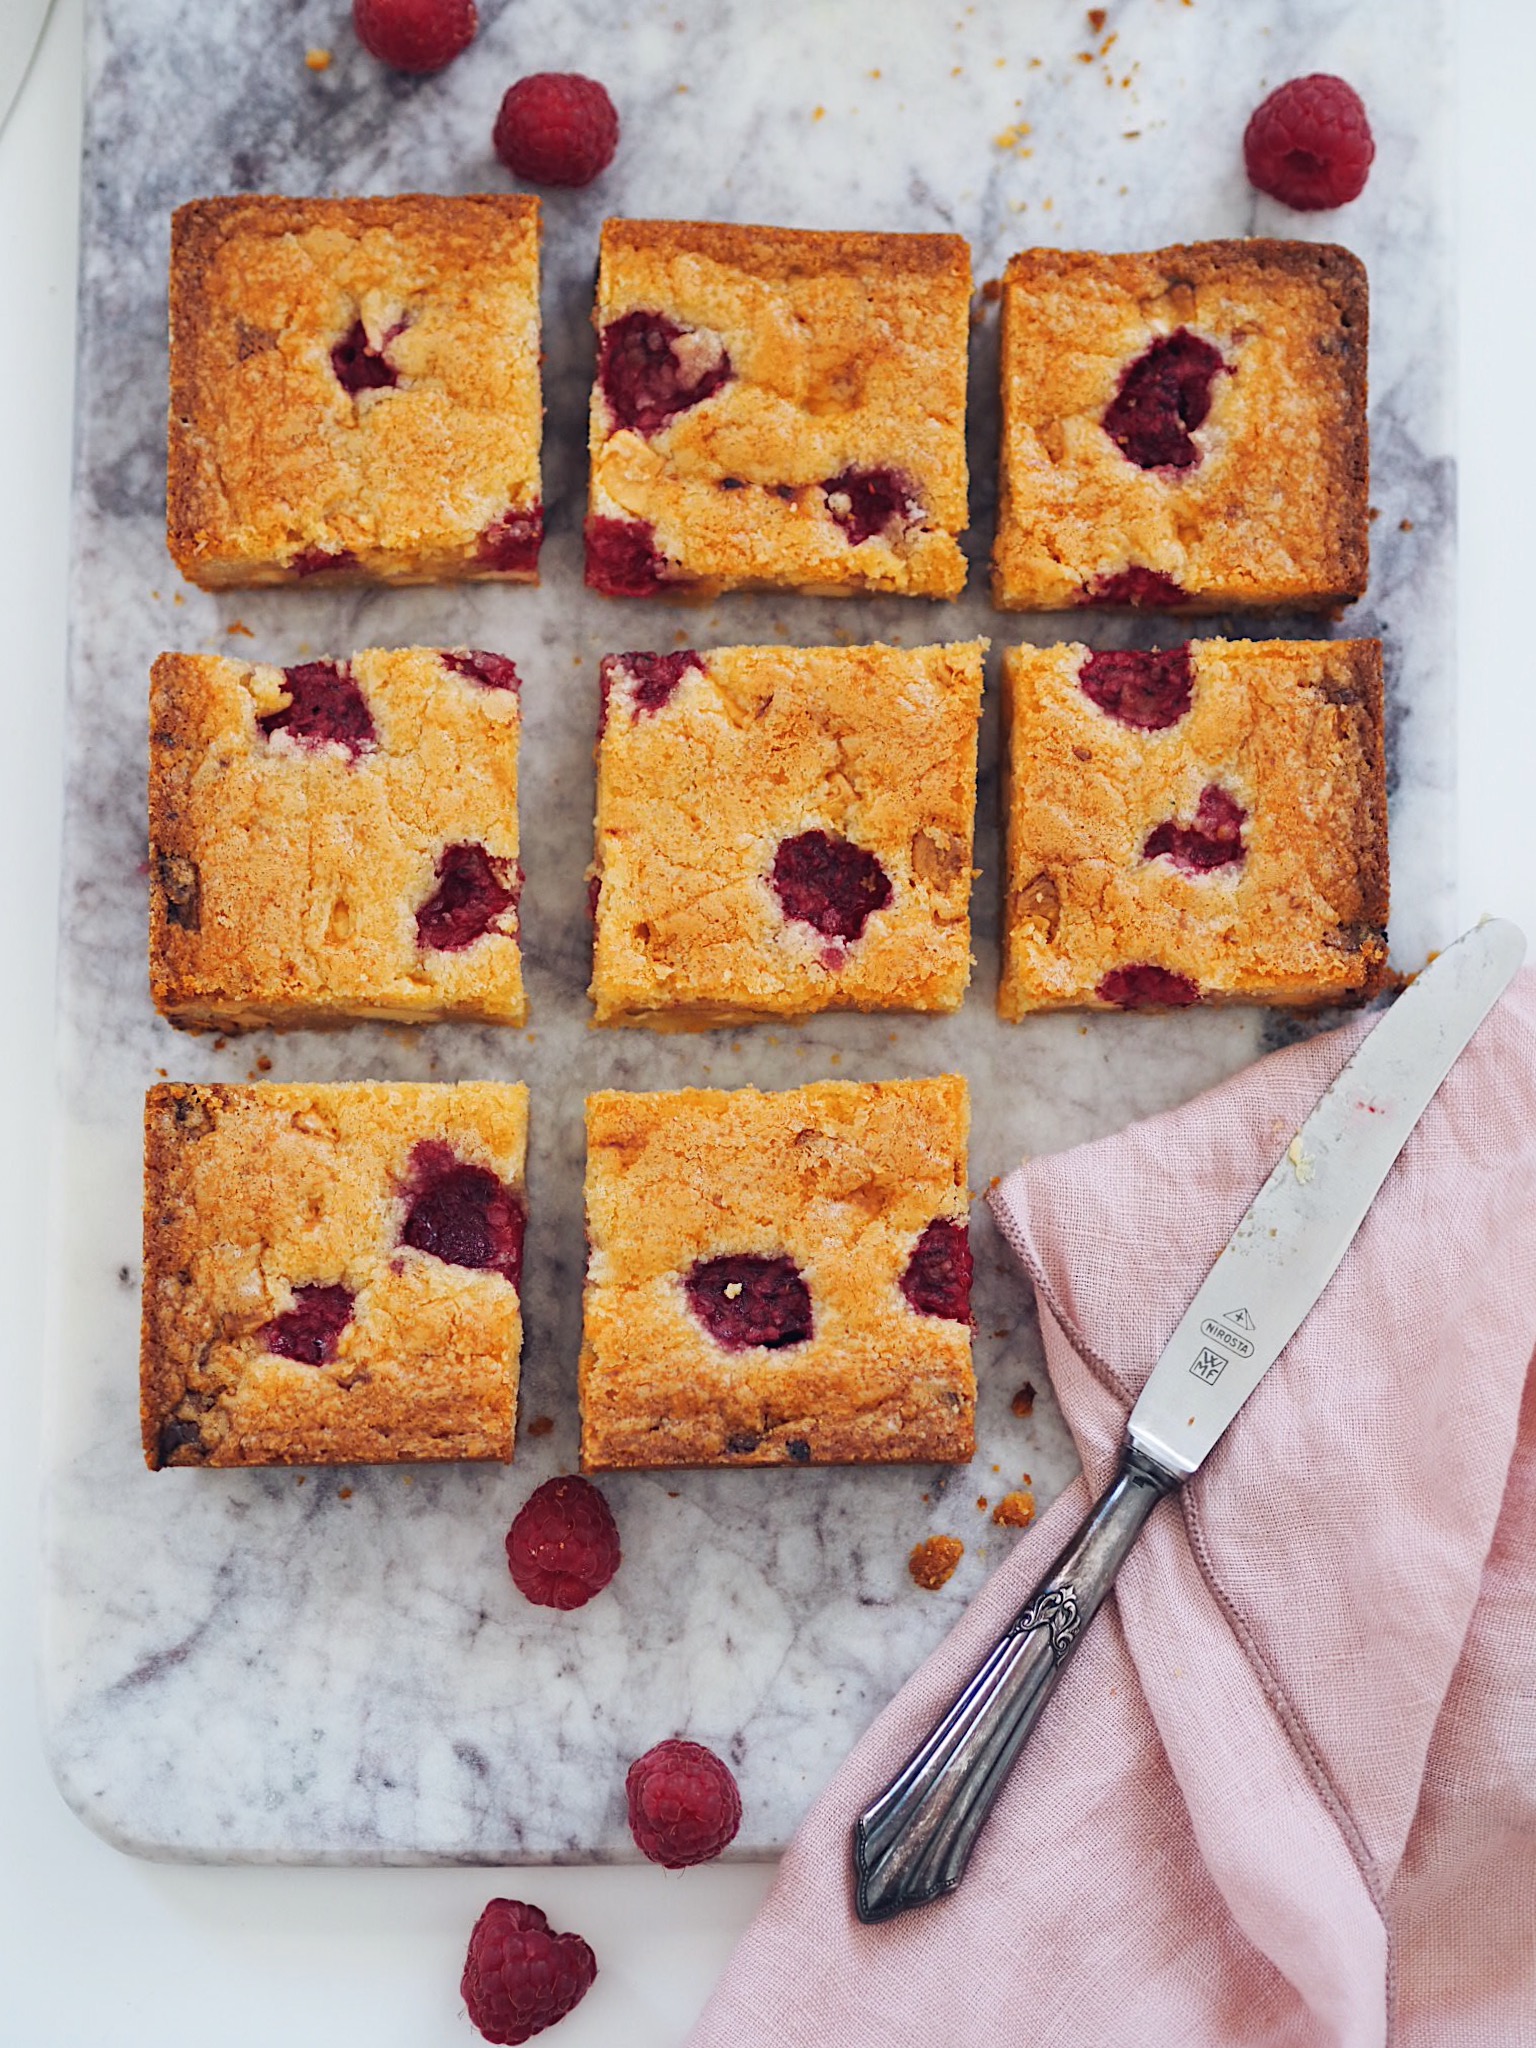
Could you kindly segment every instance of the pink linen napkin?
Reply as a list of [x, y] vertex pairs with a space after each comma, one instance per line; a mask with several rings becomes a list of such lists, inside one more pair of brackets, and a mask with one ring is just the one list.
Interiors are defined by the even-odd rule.
[[[1536, 2040], [1536, 1373], [1536, 971], [1527, 970], [1488, 1019], [1409, 1141], [1334, 1281], [1199, 1475], [1157, 1510], [1044, 1714], [953, 1897], [872, 1929], [852, 1913], [848, 1836], [854, 1818], [932, 1725], [1067, 1537], [1090, 1499], [1079, 1479], [989, 1581], [953, 1632], [874, 1723], [808, 1816], [693, 2035], [690, 2048], [902, 2048], [1178, 2048], [1529, 2048]], [[1272, 1056], [1199, 1100], [1098, 1143], [1024, 1165], [991, 1192], [993, 1212], [1034, 1282], [1052, 1379], [1095, 1494], [1111, 1479], [1130, 1405], [1197, 1285], [1294, 1130], [1368, 1026], [1363, 1022]]]

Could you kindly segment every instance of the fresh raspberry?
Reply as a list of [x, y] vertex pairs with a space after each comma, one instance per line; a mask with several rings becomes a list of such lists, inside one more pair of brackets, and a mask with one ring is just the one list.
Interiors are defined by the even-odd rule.
[[353, 0], [354, 28], [360, 42], [373, 57], [395, 69], [408, 73], [423, 74], [439, 71], [463, 51], [474, 38], [478, 24], [475, 0]]
[[647, 1858], [672, 1870], [712, 1860], [730, 1843], [739, 1829], [742, 1811], [738, 1786], [728, 1766], [708, 1748], [684, 1739], [671, 1739], [659, 1743], [630, 1766], [626, 1780], [629, 1825], [635, 1841]]
[[513, 2048], [562, 2019], [580, 2002], [595, 1980], [596, 1964], [591, 1948], [579, 1935], [552, 1933], [544, 1912], [523, 1902], [494, 1898], [480, 1915], [471, 1936], [460, 1988], [471, 2020], [486, 2040], [503, 2048]]
[[504, 96], [493, 130], [493, 146], [500, 161], [516, 176], [534, 184], [573, 187], [586, 186], [612, 161], [619, 137], [619, 116], [603, 84], [576, 73], [536, 73], [517, 81]]
[[531, 1603], [567, 1611], [581, 1607], [611, 1582], [622, 1560], [617, 1524], [600, 1489], [581, 1477], [563, 1476], [546, 1481], [533, 1492], [514, 1518], [505, 1543], [509, 1570], [516, 1586]]
[[1355, 199], [1365, 187], [1375, 150], [1366, 110], [1358, 94], [1343, 80], [1330, 74], [1313, 74], [1285, 83], [1261, 103], [1248, 122], [1243, 144], [1246, 172], [1252, 185], [1296, 210], [1311, 211], [1335, 208]]

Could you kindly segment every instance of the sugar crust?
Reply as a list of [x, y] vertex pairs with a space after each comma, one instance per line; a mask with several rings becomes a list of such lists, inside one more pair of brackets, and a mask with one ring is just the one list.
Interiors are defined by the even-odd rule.
[[[583, 1465], [590, 1470], [672, 1466], [937, 1460], [963, 1462], [974, 1454], [974, 1386], [969, 1325], [913, 1311], [899, 1291], [899, 1279], [921, 1231], [936, 1217], [965, 1219], [968, 1092], [962, 1077], [868, 1084], [824, 1082], [785, 1092], [691, 1090], [652, 1094], [603, 1091], [587, 1098], [587, 1214], [589, 1243], [580, 1378]], [[792, 1257], [808, 1282], [813, 1305], [814, 1335], [793, 1347], [725, 1352], [707, 1333], [688, 1307], [681, 1279], [696, 1261], [732, 1253]]]
[[[1194, 686], [1190, 711], [1174, 726], [1151, 732], [1130, 729], [1102, 711], [1078, 685], [1087, 646], [1012, 647], [1004, 657], [1008, 806], [1003, 965], [997, 1008], [1010, 1020], [1043, 1008], [1108, 1007], [1093, 992], [1107, 971], [1130, 963], [1160, 966], [1196, 980], [1205, 1000], [1310, 1007], [1364, 1000], [1381, 989], [1386, 970], [1389, 896], [1381, 648], [1378, 640], [1234, 642], [1206, 638], [1192, 643]], [[1168, 818], [1191, 821], [1205, 786], [1223, 786], [1246, 811], [1243, 865], [1190, 876], [1166, 859], [1141, 857], [1148, 833]]]
[[[957, 542], [968, 520], [965, 411], [970, 285], [969, 245], [956, 236], [817, 232], [725, 224], [610, 219], [603, 224], [594, 324], [600, 329], [634, 309], [657, 311], [723, 342], [735, 372], [729, 384], [649, 438], [614, 426], [604, 394], [595, 384], [591, 403], [589, 512], [598, 517], [646, 522], [681, 581], [677, 595], [702, 597], [733, 588], [787, 588], [836, 596], [861, 591], [952, 598], [965, 584], [965, 561]], [[879, 535], [853, 547], [826, 510], [821, 484], [852, 467], [899, 467], [912, 479], [928, 512], [928, 526], [897, 545]]]
[[256, 720], [290, 701], [282, 668], [213, 656], [165, 654], [153, 665], [150, 700], [150, 976], [156, 1009], [185, 1028], [231, 1030], [320, 1024], [365, 1016], [420, 1023], [451, 1016], [520, 1025], [527, 1012], [515, 918], [459, 952], [420, 949], [414, 911], [434, 892], [437, 860], [446, 844], [476, 840], [515, 873], [518, 859], [517, 777], [520, 710], [516, 691], [487, 689], [447, 668], [438, 649], [361, 650], [348, 663], [374, 718], [379, 745], [353, 759], [337, 745], [315, 750], [265, 738]]
[[[437, 1140], [521, 1190], [526, 1152], [527, 1090], [521, 1083], [156, 1086], [146, 1096], [141, 1415], [147, 1465], [297, 1465], [512, 1458], [522, 1332], [518, 1292], [501, 1274], [459, 1268], [399, 1242], [405, 1211], [398, 1187], [418, 1141]], [[341, 1284], [355, 1290], [354, 1312], [330, 1364], [312, 1365], [268, 1353], [256, 1332], [291, 1307], [295, 1286]], [[173, 1419], [194, 1426], [202, 1441], [160, 1457], [160, 1430]]]
[[[598, 882], [592, 990], [597, 1023], [691, 1029], [840, 1008], [949, 1011], [959, 1008], [971, 973], [969, 895], [984, 641], [904, 650], [881, 645], [845, 648], [733, 647], [705, 652], [659, 711], [636, 709], [621, 656], [611, 658], [598, 760], [595, 878]], [[780, 841], [811, 829], [850, 839], [878, 857], [892, 885], [892, 900], [848, 946], [830, 946], [808, 924], [787, 921], [767, 879]]]
[[[1367, 283], [1363, 266], [1348, 250], [1325, 244], [1255, 240], [1213, 242], [1124, 255], [1030, 249], [1009, 260], [1003, 281], [1001, 499], [993, 566], [993, 601], [1004, 610], [1058, 610], [1079, 605], [1085, 588], [1134, 564], [1163, 573], [1188, 593], [1187, 611], [1240, 607], [1326, 609], [1362, 595], [1368, 574]], [[1214, 379], [1210, 417], [1193, 435], [1203, 459], [1189, 472], [1142, 470], [1124, 456], [1100, 424], [1124, 371], [1155, 339], [1184, 327], [1214, 344], [1233, 367]]]

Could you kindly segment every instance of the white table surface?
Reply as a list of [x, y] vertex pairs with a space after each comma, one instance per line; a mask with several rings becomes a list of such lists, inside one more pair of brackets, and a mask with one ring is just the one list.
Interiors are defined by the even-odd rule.
[[[593, 1942], [601, 1966], [596, 1988], [552, 2040], [567, 2048], [602, 2042], [654, 2048], [679, 2041], [772, 1875], [768, 1865], [695, 1870], [376, 1871], [182, 1868], [131, 1862], [96, 1840], [61, 1803], [41, 1757], [34, 1702], [37, 1486], [49, 1124], [79, 147], [80, 0], [56, 0], [44, 41], [0, 140], [0, 272], [7, 280], [0, 343], [0, 676], [6, 744], [0, 742], [0, 830], [6, 999], [0, 1006], [0, 1116], [9, 1141], [0, 1157], [0, 1349], [13, 1478], [0, 1503], [0, 2015], [0, 2048], [175, 2048], [216, 2038], [223, 2048], [270, 2042], [452, 2048], [474, 2041], [455, 1989], [467, 1932], [484, 1900], [499, 1891], [528, 1898]], [[1536, 328], [1536, 274], [1528, 262], [1529, 196], [1536, 181], [1528, 83], [1536, 68], [1536, 13], [1525, 0], [1464, 0], [1461, 15], [1459, 443], [1461, 462], [1459, 901], [1464, 924], [1486, 909], [1516, 918], [1536, 939], [1536, 667], [1514, 613], [1536, 574], [1536, 419], [1529, 337]]]

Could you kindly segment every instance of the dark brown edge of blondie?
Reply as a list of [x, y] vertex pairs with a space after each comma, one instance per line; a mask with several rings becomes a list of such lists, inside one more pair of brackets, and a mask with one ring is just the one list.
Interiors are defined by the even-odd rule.
[[966, 239], [958, 235], [798, 229], [717, 222], [638, 219], [615, 216], [602, 221], [599, 244], [600, 286], [609, 256], [627, 253], [701, 254], [743, 271], [786, 279], [838, 269], [860, 272], [873, 266], [897, 274], [928, 277], [937, 282], [962, 282], [968, 299], [971, 279], [971, 251]]
[[206, 277], [215, 251], [239, 231], [286, 235], [315, 224], [369, 227], [409, 218], [428, 224], [454, 217], [461, 222], [480, 208], [531, 226], [537, 265], [541, 201], [531, 194], [454, 194], [409, 193], [390, 196], [355, 198], [298, 198], [273, 194], [226, 195], [186, 202], [172, 213], [168, 297], [169, 347], [169, 398], [167, 420], [167, 547], [182, 574], [193, 583], [208, 551], [199, 531], [206, 463], [194, 445], [205, 382], [199, 362], [199, 342], [208, 303]]

